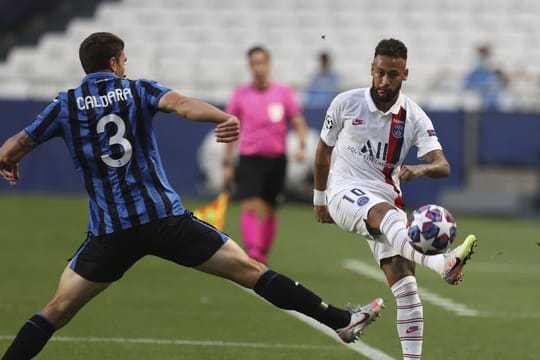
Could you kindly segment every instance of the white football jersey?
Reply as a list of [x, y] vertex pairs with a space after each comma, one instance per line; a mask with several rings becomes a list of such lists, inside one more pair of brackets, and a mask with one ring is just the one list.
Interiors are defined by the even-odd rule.
[[364, 188], [381, 194], [386, 199], [401, 207], [402, 203], [400, 185], [397, 177], [402, 163], [413, 145], [417, 147], [417, 157], [419, 158], [434, 150], [442, 149], [430, 119], [420, 107], [401, 92], [393, 107], [385, 113], [378, 110], [370, 94], [370, 88], [361, 88], [344, 92], [338, 95], [329, 106], [321, 133], [321, 139], [329, 146], [333, 146], [332, 163], [327, 188], [329, 200], [341, 186], [361, 183]]

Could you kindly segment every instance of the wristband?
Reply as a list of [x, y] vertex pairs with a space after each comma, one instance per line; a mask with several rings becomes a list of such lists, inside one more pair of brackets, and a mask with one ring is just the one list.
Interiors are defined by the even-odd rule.
[[325, 206], [326, 204], [326, 193], [323, 189], [323, 191], [315, 189], [313, 191], [313, 205], [318, 206]]

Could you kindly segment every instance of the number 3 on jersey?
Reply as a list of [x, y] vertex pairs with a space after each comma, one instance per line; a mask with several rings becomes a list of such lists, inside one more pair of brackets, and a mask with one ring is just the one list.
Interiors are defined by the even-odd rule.
[[124, 137], [126, 129], [125, 123], [123, 119], [117, 115], [113, 114], [109, 114], [100, 119], [97, 124], [97, 133], [100, 134], [105, 132], [105, 128], [108, 123], [113, 123], [116, 127], [116, 132], [109, 140], [109, 146], [118, 145], [122, 147], [123, 155], [118, 159], [114, 159], [109, 155], [102, 155], [101, 158], [106, 165], [113, 167], [121, 167], [128, 163], [132, 156], [132, 144]]

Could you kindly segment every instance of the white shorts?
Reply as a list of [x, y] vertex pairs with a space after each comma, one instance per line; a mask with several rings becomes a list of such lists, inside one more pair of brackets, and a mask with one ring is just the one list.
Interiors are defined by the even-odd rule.
[[[339, 227], [348, 232], [357, 233], [363, 235], [366, 239], [375, 259], [379, 265], [381, 260], [399, 255], [399, 253], [393, 249], [384, 235], [371, 235], [368, 230], [366, 222], [369, 210], [376, 205], [383, 202], [387, 202], [391, 204], [393, 203], [382, 194], [353, 184], [342, 186], [336, 191], [332, 191], [332, 195], [328, 203], [328, 209], [331, 216], [334, 221]], [[406, 220], [406, 214], [402, 209], [395, 208], [402, 214], [405, 222]]]

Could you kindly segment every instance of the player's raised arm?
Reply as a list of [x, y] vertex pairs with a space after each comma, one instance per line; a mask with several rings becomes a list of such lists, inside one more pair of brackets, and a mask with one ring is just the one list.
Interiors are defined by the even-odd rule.
[[218, 142], [231, 142], [238, 139], [240, 127], [238, 119], [234, 116], [224, 112], [216, 107], [212, 105], [192, 98], [186, 97], [175, 91], [168, 91], [160, 100], [158, 105], [159, 109], [168, 112], [173, 112], [179, 115], [192, 120], [212, 122], [218, 123], [215, 130], [216, 138]]
[[19, 161], [28, 153], [37, 146], [37, 143], [30, 138], [27, 133], [23, 130], [6, 140], [4, 144], [0, 148], [0, 173], [5, 180], [14, 185], [19, 179]]

